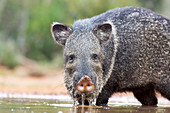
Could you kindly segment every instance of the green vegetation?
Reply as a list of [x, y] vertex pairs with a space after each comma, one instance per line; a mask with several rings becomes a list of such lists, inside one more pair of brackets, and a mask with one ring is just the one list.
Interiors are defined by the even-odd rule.
[[16, 45], [13, 40], [9, 40], [9, 41], [0, 42], [0, 59], [4, 65], [8, 66], [9, 68], [13, 68], [18, 65], [22, 63], [20, 62], [22, 58], [21, 59], [21, 54], [18, 50], [16, 46]]
[[58, 46], [53, 40], [51, 36], [50, 30], [51, 24], [55, 21], [61, 22], [71, 26], [74, 20], [81, 18], [85, 18], [93, 16], [104, 12], [107, 10], [112, 9], [117, 7], [130, 6], [140, 6], [141, 2], [137, 0], [1, 0], [0, 3], [0, 63], [9, 67], [13, 68], [18, 65], [23, 64], [25, 58], [33, 59], [34, 61], [43, 62], [52, 62], [52, 64], [56, 64], [56, 67], [63, 67], [62, 52], [62, 47]]

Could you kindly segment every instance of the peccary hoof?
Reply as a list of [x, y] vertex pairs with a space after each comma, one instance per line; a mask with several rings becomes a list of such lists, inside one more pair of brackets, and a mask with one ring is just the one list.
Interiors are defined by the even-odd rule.
[[95, 104], [98, 106], [107, 106], [107, 103], [103, 103], [101, 104]]
[[108, 100], [104, 100], [100, 101], [102, 100], [97, 100], [96, 103], [97, 106], [107, 106]]

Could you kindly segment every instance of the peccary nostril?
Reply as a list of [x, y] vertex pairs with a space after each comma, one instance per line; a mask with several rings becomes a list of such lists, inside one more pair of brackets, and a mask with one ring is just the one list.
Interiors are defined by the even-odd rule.
[[90, 92], [94, 90], [95, 86], [91, 81], [91, 79], [87, 76], [83, 76], [78, 83], [76, 89], [77, 87], [77, 90], [83, 93], [84, 92]]

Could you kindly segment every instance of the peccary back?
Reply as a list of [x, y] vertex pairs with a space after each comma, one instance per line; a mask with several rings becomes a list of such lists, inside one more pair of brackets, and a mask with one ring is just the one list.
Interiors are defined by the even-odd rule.
[[[132, 91], [135, 97], [144, 105], [157, 105], [157, 99], [155, 95], [155, 90], [161, 93], [165, 97], [170, 100], [170, 20], [156, 13], [149, 10], [143, 8], [133, 7], [125, 7], [111, 10], [99, 15], [94, 17], [81, 20], [75, 21], [72, 28], [60, 23], [54, 23], [51, 30], [55, 41], [64, 47], [65, 75], [65, 83], [68, 90], [73, 99], [79, 101], [80, 104], [82, 99], [82, 93], [84, 96], [85, 104], [87, 104], [96, 98], [97, 98], [96, 105], [106, 105], [110, 96], [115, 92], [119, 92]], [[91, 85], [95, 87], [93, 90], [87, 90], [85, 86], [82, 86], [87, 83], [93, 84]], [[84, 80], [84, 78], [88, 78], [88, 81]], [[79, 90], [81, 87], [86, 89]], [[89, 88], [91, 87], [89, 84]]]

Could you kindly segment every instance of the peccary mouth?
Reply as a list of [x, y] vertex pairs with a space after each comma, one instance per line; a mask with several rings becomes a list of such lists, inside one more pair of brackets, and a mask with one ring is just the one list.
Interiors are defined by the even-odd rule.
[[[82, 93], [77, 90], [74, 90], [73, 93], [73, 99], [79, 102], [80, 103], [84, 98], [84, 100], [91, 101], [92, 101], [97, 97], [98, 93], [97, 91], [96, 93], [97, 89], [96, 89], [92, 92], [86, 92]], [[82, 97], [83, 96], [85, 97]], [[83, 99], [82, 99], [82, 98], [83, 98]]]
[[79, 93], [75, 95], [76, 100], [78, 101], [85, 100], [89, 101], [93, 101], [95, 98], [96, 97], [94, 93]]

